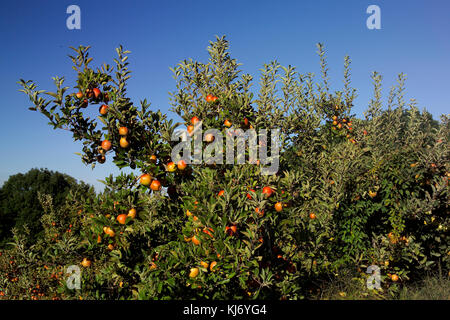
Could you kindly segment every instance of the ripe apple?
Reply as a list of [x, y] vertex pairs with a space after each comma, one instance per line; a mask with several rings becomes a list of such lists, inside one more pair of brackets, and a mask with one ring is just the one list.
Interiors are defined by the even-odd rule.
[[205, 141], [209, 143], [213, 141], [214, 141], [215, 138], [213, 134], [209, 133], [205, 135]]
[[155, 163], [157, 162], [157, 158], [156, 155], [151, 155], [149, 158], [150, 162]]
[[173, 162], [169, 162], [167, 165], [166, 170], [169, 172], [175, 172], [176, 170], [176, 166]]
[[135, 208], [131, 208], [128, 212], [128, 215], [127, 216], [132, 218], [133, 220], [136, 216], [136, 214], [137, 212]]
[[121, 224], [125, 224], [126, 222], [127, 215], [125, 214], [121, 214], [117, 216], [117, 221]]
[[108, 105], [103, 104], [99, 109], [99, 113], [102, 115], [106, 115], [108, 111], [108, 107], [109, 109]]
[[82, 266], [86, 268], [90, 267], [91, 265], [91, 261], [86, 258], [84, 258], [81, 263]]
[[191, 239], [192, 243], [194, 243], [194, 245], [198, 245], [200, 244], [200, 240], [195, 236], [194, 235]]
[[283, 206], [281, 202], [277, 202], [274, 207], [276, 208], [274, 209], [278, 212], [281, 212], [283, 208]]
[[193, 278], [197, 277], [198, 273], [199, 273], [199, 269], [197, 268], [191, 268], [190, 270], [189, 277]]
[[111, 149], [111, 145], [112, 146], [110, 141], [108, 140], [104, 140], [103, 142], [102, 140], [101, 146], [103, 150], [107, 151]]
[[124, 136], [126, 136], [128, 133], [128, 128], [123, 126], [119, 128], [119, 135]]
[[197, 117], [195, 116], [191, 118], [191, 124], [194, 125], [195, 125], [201, 120]]
[[149, 186], [151, 182], [151, 178], [150, 174], [146, 173], [142, 175], [141, 174], [140, 180], [140, 184], [145, 186]]
[[75, 94], [78, 99], [81, 99], [83, 97], [83, 93], [82, 92], [78, 92]]
[[115, 236], [115, 232], [109, 227], [105, 227], [104, 226], [103, 231], [111, 237], [114, 237]]
[[224, 122], [224, 126], [229, 128], [230, 127], [232, 126], [231, 120], [230, 122], [227, 118]]
[[129, 143], [126, 138], [127, 137], [123, 137], [119, 140], [121, 141], [119, 142], [121, 147], [123, 148], [127, 148], [129, 147]]
[[266, 195], [266, 197], [270, 197], [273, 193], [273, 189], [268, 186], [267, 186], [263, 188], [262, 193]]
[[187, 130], [190, 136], [191, 134], [192, 136], [192, 134], [194, 130], [194, 126], [193, 125], [189, 125], [187, 126]]
[[98, 99], [100, 97], [101, 93], [101, 92], [98, 88], [94, 88], [92, 91], [95, 98], [96, 99]]
[[180, 160], [179, 162], [178, 160], [177, 166], [180, 171], [182, 171], [186, 169], [187, 165], [185, 161], [184, 160]]
[[161, 188], [161, 183], [157, 180], [153, 180], [151, 183], [150, 188], [154, 191], [159, 191]]

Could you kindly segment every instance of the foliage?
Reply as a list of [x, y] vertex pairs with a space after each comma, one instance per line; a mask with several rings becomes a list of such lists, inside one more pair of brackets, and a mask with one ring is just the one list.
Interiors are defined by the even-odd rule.
[[70, 192], [77, 192], [86, 196], [93, 194], [93, 188], [83, 182], [77, 182], [74, 178], [62, 173], [50, 171], [46, 169], [32, 169], [24, 174], [21, 173], [10, 176], [0, 190], [0, 217], [1, 221], [0, 230], [0, 243], [10, 241], [12, 237], [11, 230], [14, 227], [21, 231], [26, 224], [30, 231], [30, 235], [34, 241], [43, 229], [40, 220], [43, 213], [42, 207], [38, 198], [39, 193], [50, 195], [55, 206], [58, 207], [64, 204], [67, 196]]
[[[42, 219], [45, 237], [35, 244], [27, 244], [26, 237], [15, 237], [14, 248], [2, 254], [1, 270], [9, 275], [1, 285], [8, 298], [117, 299], [301, 299], [311, 297], [311, 289], [321, 280], [340, 276], [341, 270], [353, 270], [355, 279], [363, 286], [369, 275], [365, 273], [367, 266], [374, 264], [380, 266], [382, 289], [375, 295], [384, 296], [395, 295], [403, 284], [415, 279], [424, 271], [439, 269], [440, 273], [449, 271], [448, 160], [449, 121], [446, 115], [437, 123], [428, 112], [420, 112], [413, 101], [406, 105], [403, 97], [405, 77], [401, 73], [397, 85], [391, 89], [386, 110], [381, 107], [381, 76], [373, 72], [374, 96], [362, 120], [351, 114], [356, 91], [351, 86], [349, 57], [344, 59], [344, 89], [331, 93], [325, 53], [322, 45], [318, 45], [322, 79], [316, 80], [312, 73], [301, 73], [291, 66], [285, 67], [274, 61], [262, 67], [258, 90], [251, 90], [253, 76], [240, 74], [239, 63], [229, 55], [228, 43], [223, 36], [210, 44], [208, 63], [185, 60], [172, 68], [177, 87], [171, 94], [172, 109], [189, 125], [193, 116], [202, 120], [203, 129], [220, 128], [224, 133], [227, 119], [234, 129], [280, 129], [280, 167], [276, 175], [261, 175], [263, 164], [236, 164], [204, 163], [171, 170], [170, 153], [176, 143], [169, 138], [178, 126], [159, 111], [152, 111], [145, 100], [137, 107], [126, 95], [126, 83], [130, 76], [126, 52], [119, 46], [115, 69], [105, 64], [94, 71], [89, 66], [88, 47], [79, 47], [73, 60], [78, 76], [75, 94], [63, 86], [64, 78], [55, 78], [56, 93], [39, 90], [33, 82], [21, 80], [21, 84], [34, 105], [31, 109], [39, 111], [49, 118], [51, 125], [71, 131], [75, 140], [83, 140], [82, 161], [95, 165], [109, 158], [119, 167], [137, 168], [143, 175], [125, 174], [105, 179], [106, 191], [94, 198], [70, 198], [66, 207], [56, 209], [43, 201], [47, 213]], [[69, 290], [57, 272], [72, 264], [81, 264], [84, 259], [92, 263], [82, 266], [82, 290]], [[95, 120], [87, 116], [87, 107], [105, 104], [109, 107]], [[20, 289], [38, 285], [44, 293], [38, 297]], [[143, 174], [149, 174], [152, 181], [159, 181], [164, 188], [146, 186]], [[136, 208], [137, 216], [129, 213], [123, 225], [116, 218]], [[269, 186], [274, 193], [269, 197], [262, 191]], [[128, 133], [120, 134], [120, 127], [127, 127]], [[49, 94], [54, 100], [42, 99], [43, 94]], [[274, 209], [279, 201], [282, 210]], [[203, 151], [209, 142], [203, 141]]]

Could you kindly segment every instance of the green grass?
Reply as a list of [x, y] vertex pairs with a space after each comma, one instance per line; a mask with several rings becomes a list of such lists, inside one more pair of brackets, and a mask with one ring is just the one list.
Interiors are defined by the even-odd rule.
[[382, 291], [368, 290], [364, 281], [356, 278], [349, 272], [343, 272], [339, 278], [323, 282], [320, 286], [319, 292], [312, 297], [312, 299], [327, 300], [450, 300], [450, 276], [426, 275], [420, 280], [413, 283], [402, 284], [398, 284], [396, 290], [384, 290]]
[[403, 300], [450, 300], [450, 277], [429, 276], [429, 277], [410, 285], [404, 286], [400, 292], [399, 291], [398, 299]]

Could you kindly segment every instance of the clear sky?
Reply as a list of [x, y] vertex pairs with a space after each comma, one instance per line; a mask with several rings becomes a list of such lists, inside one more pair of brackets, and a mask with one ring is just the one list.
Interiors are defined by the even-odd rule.
[[[331, 1], [315, 0], [278, 1], [250, 0], [116, 1], [77, 1], [0, 1], [0, 38], [2, 42], [0, 65], [0, 106], [3, 131], [0, 156], [0, 186], [10, 175], [36, 167], [59, 171], [94, 185], [98, 191], [103, 187], [97, 180], [119, 172], [110, 161], [93, 169], [84, 165], [75, 153], [81, 151], [81, 145], [73, 142], [69, 132], [51, 129], [43, 115], [28, 110], [30, 103], [17, 84], [19, 78], [35, 80], [40, 89], [53, 90], [52, 77], [58, 75], [73, 81], [74, 73], [67, 55], [71, 53], [68, 46], [92, 45], [93, 66], [106, 62], [112, 64], [116, 47], [120, 44], [132, 52], [129, 59], [132, 78], [127, 91], [136, 103], [147, 97], [153, 107], [167, 113], [169, 108], [168, 92], [176, 87], [169, 69], [186, 57], [207, 61], [206, 48], [215, 35], [226, 35], [231, 45], [231, 55], [243, 64], [242, 70], [255, 76], [262, 65], [276, 59], [284, 65], [292, 64], [302, 72], [320, 72], [315, 44], [320, 41], [325, 44], [333, 89], [340, 89], [342, 83], [343, 57], [348, 54], [352, 60], [352, 81], [358, 92], [354, 113], [361, 117], [371, 97], [372, 89], [370, 75], [372, 71], [379, 71], [383, 76], [384, 96], [395, 82], [397, 73], [403, 72], [407, 74], [406, 98], [416, 98], [420, 108], [425, 108], [437, 118], [444, 113], [449, 114], [450, 67], [450, 0], [397, 0], [393, 1], [361, 0]], [[81, 8], [81, 30], [70, 30], [66, 28], [67, 6], [75, 4]], [[369, 30], [366, 26], [367, 6], [377, 4], [381, 10], [381, 30]]]

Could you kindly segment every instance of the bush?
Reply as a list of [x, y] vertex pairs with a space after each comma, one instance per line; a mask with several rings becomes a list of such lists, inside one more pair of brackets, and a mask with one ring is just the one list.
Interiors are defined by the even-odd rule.
[[[313, 287], [325, 279], [336, 278], [345, 270], [352, 270], [362, 285], [370, 275], [365, 273], [367, 266], [375, 264], [380, 267], [382, 288], [378, 295], [395, 295], [402, 285], [417, 278], [424, 271], [439, 269], [444, 272], [449, 271], [448, 162], [449, 121], [445, 115], [438, 123], [426, 112], [419, 112], [413, 101], [406, 105], [403, 98], [405, 76], [400, 75], [397, 86], [391, 90], [387, 109], [383, 110], [381, 102], [381, 75], [373, 73], [374, 96], [362, 120], [351, 113], [356, 92], [350, 85], [350, 58], [345, 58], [344, 89], [330, 92], [325, 55], [322, 45], [318, 46], [322, 72], [322, 81], [316, 81], [311, 73], [302, 74], [292, 67], [284, 67], [275, 62], [263, 66], [257, 94], [250, 90], [253, 79], [248, 73], [240, 75], [239, 64], [228, 53], [228, 43], [223, 36], [210, 44], [208, 63], [185, 60], [172, 69], [176, 82], [176, 90], [171, 93], [172, 110], [182, 118], [187, 126], [197, 117], [205, 129], [218, 128], [223, 131], [231, 124], [236, 129], [280, 129], [279, 171], [273, 175], [261, 175], [263, 165], [206, 163], [172, 168], [171, 152], [178, 142], [170, 139], [178, 125], [159, 111], [153, 111], [145, 99], [138, 107], [125, 95], [129, 75], [127, 53], [119, 46], [115, 69], [105, 64], [95, 70], [89, 67], [88, 47], [80, 46], [71, 58], [78, 75], [75, 92], [63, 86], [64, 78], [55, 78], [56, 92], [39, 91], [32, 81], [20, 81], [36, 110], [46, 115], [54, 127], [72, 131], [74, 139], [83, 141], [82, 161], [94, 165], [110, 159], [119, 167], [129, 167], [139, 172], [106, 178], [106, 191], [94, 198], [83, 199], [71, 198], [72, 203], [56, 211], [47, 206], [47, 214], [42, 220], [46, 236], [34, 245], [26, 244], [26, 238], [15, 236], [15, 247], [2, 255], [2, 270], [10, 275], [1, 284], [7, 298], [118, 299], [299, 299], [314, 297]], [[69, 290], [58, 272], [69, 265], [83, 263], [82, 290]], [[98, 120], [88, 117], [90, 105], [104, 105]], [[23, 288], [39, 286], [43, 291], [40, 297], [18, 289], [20, 281]], [[149, 174], [153, 183], [150, 189], [145, 178], [140, 180], [143, 174]], [[123, 225], [116, 219], [120, 214], [129, 214]], [[54, 100], [41, 98], [44, 92]], [[71, 232], [63, 232], [70, 222]], [[268, 198], [267, 187], [274, 191]], [[8, 265], [8, 259], [20, 262]], [[203, 141], [203, 151], [209, 142]], [[54, 233], [62, 235], [55, 240]]]
[[11, 229], [14, 227], [21, 231], [25, 225], [30, 231], [30, 235], [34, 241], [43, 230], [40, 221], [43, 212], [39, 199], [39, 193], [50, 195], [55, 206], [58, 207], [64, 204], [67, 196], [71, 191], [77, 191], [85, 195], [94, 193], [93, 188], [83, 182], [78, 183], [74, 178], [62, 173], [50, 171], [46, 169], [32, 169], [24, 174], [21, 173], [10, 176], [0, 190], [0, 218], [2, 222], [0, 226], [0, 249], [4, 244], [12, 239]]

